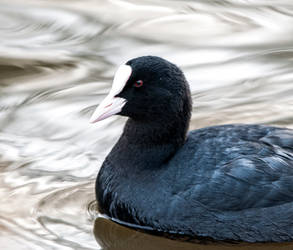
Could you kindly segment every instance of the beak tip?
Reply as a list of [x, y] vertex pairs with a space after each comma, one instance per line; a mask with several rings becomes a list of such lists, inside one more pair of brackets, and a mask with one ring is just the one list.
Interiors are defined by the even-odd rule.
[[91, 124], [95, 123], [99, 121], [100, 120], [94, 117], [91, 117], [89, 120], [90, 125]]

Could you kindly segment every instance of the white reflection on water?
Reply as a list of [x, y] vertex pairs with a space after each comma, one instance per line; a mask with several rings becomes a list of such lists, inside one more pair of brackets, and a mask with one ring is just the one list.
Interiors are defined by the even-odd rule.
[[87, 206], [94, 198], [94, 181], [101, 162], [118, 137], [125, 119], [117, 117], [92, 126], [87, 122], [90, 114], [108, 91], [114, 71], [118, 65], [133, 57], [152, 54], [164, 57], [182, 67], [191, 85], [194, 104], [194, 113], [191, 128], [224, 123], [263, 123], [293, 127], [293, 90], [292, 86], [293, 46], [293, 2], [289, 1], [196, 1], [136, 1], [116, 0], [96, 1], [92, 0], [60, 1], [50, 1], [32, 0], [24, 2], [20, 0], [3, 0], [0, 4], [0, 109], [0, 247], [4, 249], [94, 249], [98, 247], [92, 234], [93, 218], [87, 214]]

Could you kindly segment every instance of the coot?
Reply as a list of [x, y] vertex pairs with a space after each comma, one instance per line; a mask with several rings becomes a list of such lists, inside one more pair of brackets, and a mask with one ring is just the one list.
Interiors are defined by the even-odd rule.
[[115, 114], [129, 117], [120, 138], [105, 160], [99, 172], [96, 182], [96, 196], [101, 212], [115, 221], [130, 226], [157, 231], [210, 239], [255, 242], [280, 242], [293, 240], [293, 130], [261, 125], [226, 125], [209, 127], [191, 131], [187, 133], [191, 115], [191, 100], [189, 86], [181, 70], [173, 64], [161, 58], [153, 56], [143, 56], [131, 60], [117, 70], [110, 93], [99, 106], [91, 118], [91, 122], [96, 122]]

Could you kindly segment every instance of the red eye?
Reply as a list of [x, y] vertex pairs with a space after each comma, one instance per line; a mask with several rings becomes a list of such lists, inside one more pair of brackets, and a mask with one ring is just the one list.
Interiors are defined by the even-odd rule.
[[143, 81], [141, 80], [137, 80], [134, 84], [133, 86], [138, 88], [142, 86], [143, 86]]

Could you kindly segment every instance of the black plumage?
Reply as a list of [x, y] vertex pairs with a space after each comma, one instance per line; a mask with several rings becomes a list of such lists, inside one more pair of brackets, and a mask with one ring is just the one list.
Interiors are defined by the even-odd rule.
[[[255, 242], [280, 242], [293, 240], [293, 130], [261, 125], [244, 125], [238, 124], [209, 127], [187, 132], [191, 114], [191, 103], [190, 92], [187, 81], [179, 68], [167, 61], [158, 57], [147, 56], [137, 58], [128, 62], [133, 71], [126, 85], [118, 97], [126, 99], [127, 103], [119, 114], [128, 117], [123, 133], [103, 163], [96, 181], [96, 193], [100, 211], [114, 220], [133, 226], [149, 228], [158, 231], [190, 235], [196, 237], [206, 237], [218, 240], [229, 240]], [[143, 87], [133, 89], [133, 82], [143, 80]]]

